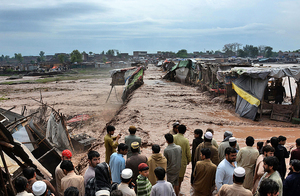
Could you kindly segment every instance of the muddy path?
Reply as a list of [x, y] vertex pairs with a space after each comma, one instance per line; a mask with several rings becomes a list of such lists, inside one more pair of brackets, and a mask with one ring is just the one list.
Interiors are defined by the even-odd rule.
[[[250, 135], [254, 137], [258, 141], [265, 141], [273, 136], [285, 135], [287, 138], [287, 145], [294, 144], [296, 139], [300, 137], [300, 130], [298, 125], [273, 121], [269, 120], [268, 117], [264, 117], [262, 121], [257, 122], [239, 117], [234, 111], [234, 108], [229, 104], [219, 103], [218, 97], [214, 99], [206, 92], [199, 92], [196, 87], [187, 86], [178, 83], [170, 82], [161, 79], [164, 74], [156, 66], [149, 66], [149, 69], [145, 72], [144, 85], [135, 91], [129, 99], [127, 104], [123, 105], [120, 110], [110, 122], [110, 124], [115, 126], [116, 130], [115, 134], [119, 133], [123, 134], [120, 142], [124, 142], [124, 137], [129, 134], [127, 130], [129, 126], [133, 125], [137, 127], [137, 135], [141, 137], [143, 145], [142, 153], [147, 156], [151, 156], [151, 144], [160, 144], [162, 153], [166, 145], [164, 135], [172, 129], [172, 123], [178, 121], [187, 126], [188, 130], [184, 136], [189, 139], [191, 146], [193, 138], [193, 130], [199, 128], [205, 131], [208, 127], [214, 129], [215, 133], [214, 138], [220, 143], [226, 130], [232, 131], [238, 142], [241, 147], [245, 147], [245, 138]], [[191, 164], [188, 165], [182, 191], [185, 194], [189, 196]], [[103, 145], [103, 138], [106, 133], [104, 131], [99, 138], [98, 146], [94, 148], [101, 153], [104, 161], [105, 149]]]

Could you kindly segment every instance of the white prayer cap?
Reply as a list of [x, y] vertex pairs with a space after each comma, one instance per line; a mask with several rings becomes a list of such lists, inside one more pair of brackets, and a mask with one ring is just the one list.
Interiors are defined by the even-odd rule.
[[133, 173], [131, 169], [127, 168], [123, 170], [121, 174], [121, 177], [124, 179], [130, 179], [132, 177]]
[[234, 169], [234, 176], [239, 177], [244, 177], [245, 175], [245, 169], [241, 167], [238, 167]]
[[208, 139], [212, 139], [213, 136], [211, 132], [206, 132], [204, 136], [204, 137]]
[[95, 195], [96, 196], [110, 196], [110, 192], [107, 190], [100, 190], [96, 192]]
[[36, 181], [32, 186], [32, 191], [34, 195], [39, 196], [40, 196], [45, 193], [46, 189], [47, 191], [47, 186], [45, 182], [41, 181]]
[[229, 142], [236, 142], [237, 141], [235, 137], [230, 137], [229, 140]]

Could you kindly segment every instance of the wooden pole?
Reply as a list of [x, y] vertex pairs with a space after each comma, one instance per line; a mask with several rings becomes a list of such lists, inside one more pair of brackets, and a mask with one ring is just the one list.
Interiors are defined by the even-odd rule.
[[1, 165], [0, 167], [0, 175], [2, 186], [4, 190], [6, 196], [8, 196], [7, 190], [5, 184], [2, 173]]
[[292, 89], [291, 88], [290, 77], [288, 75], [288, 79], [290, 92], [292, 104], [293, 104], [294, 101], [293, 100]]
[[106, 104], [111, 94], [112, 90], [114, 86], [112, 86], [108, 97], [106, 101]]
[[15, 121], [10, 124], [5, 127], [8, 128], [16, 123], [21, 121], [29, 117], [30, 117], [39, 112], [38, 110], [37, 112], [35, 112], [29, 115], [17, 120], [18, 121]]
[[15, 196], [16, 194], [16, 192], [12, 183], [10, 174], [8, 170], [8, 169], [4, 156], [1, 145], [0, 147], [0, 153], [4, 168], [5, 168], [5, 171], [8, 177], [8, 181], [10, 185], [12, 190], [14, 193]]

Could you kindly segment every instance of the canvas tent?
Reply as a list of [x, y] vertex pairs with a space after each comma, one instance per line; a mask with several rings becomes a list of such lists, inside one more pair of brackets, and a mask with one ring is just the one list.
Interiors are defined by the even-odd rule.
[[235, 67], [229, 70], [225, 71], [218, 71], [217, 77], [220, 82], [224, 82], [226, 77], [229, 76], [238, 75], [238, 78], [232, 81], [232, 87], [237, 94], [236, 111], [240, 116], [254, 120], [259, 106], [260, 105], [264, 95], [264, 92], [270, 78], [276, 78], [276, 79], [288, 76], [294, 78], [298, 82], [300, 78], [300, 66], [287, 66], [283, 67]]

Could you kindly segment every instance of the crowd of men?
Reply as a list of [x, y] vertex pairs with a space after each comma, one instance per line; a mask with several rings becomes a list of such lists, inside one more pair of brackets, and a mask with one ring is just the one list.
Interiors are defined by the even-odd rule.
[[[105, 162], [100, 162], [100, 154], [95, 151], [88, 151], [88, 158], [89, 166], [83, 176], [78, 175], [71, 160], [72, 154], [68, 149], [62, 152], [62, 160], [55, 171], [56, 188], [47, 180], [36, 180], [35, 168], [27, 168], [23, 170], [23, 175], [15, 180], [15, 186], [19, 196], [33, 195], [38, 196], [52, 195], [59, 196], [102, 196], [106, 195], [141, 196], [176, 196], [181, 195], [180, 191], [185, 175], [187, 165], [191, 162], [192, 166], [190, 195], [201, 196], [209, 196], [213, 195], [226, 196], [271, 196], [275, 195], [284, 196], [294, 196], [299, 195], [300, 189], [300, 138], [296, 140], [296, 149], [292, 150], [293, 146], [285, 148], [286, 139], [284, 136], [274, 137], [265, 142], [257, 142], [257, 147], [254, 147], [255, 141], [251, 135], [245, 139], [246, 147], [240, 149], [236, 139], [230, 131], [224, 132], [224, 140], [218, 145], [213, 138], [214, 133], [213, 129], [207, 129], [205, 133], [200, 129], [194, 130], [194, 137], [191, 150], [189, 140], [183, 136], [187, 130], [186, 126], [175, 122], [170, 132], [164, 135], [167, 145], [162, 154], [159, 144], [152, 145], [152, 155], [147, 157], [141, 153], [141, 138], [135, 135], [137, 130], [133, 125], [129, 127], [129, 135], [125, 137], [125, 143], [119, 143], [121, 133], [114, 137], [115, 127], [107, 125], [107, 134], [104, 138], [105, 151]], [[286, 169], [286, 158], [290, 158], [290, 165], [288, 175]]]

